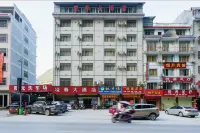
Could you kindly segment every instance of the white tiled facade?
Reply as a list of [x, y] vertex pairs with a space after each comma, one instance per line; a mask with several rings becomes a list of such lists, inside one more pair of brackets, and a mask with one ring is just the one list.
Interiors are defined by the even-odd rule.
[[7, 7], [0, 7], [0, 36], [6, 36], [6, 41], [2, 40], [0, 40], [0, 46], [1, 52], [5, 53], [4, 59], [4, 63], [6, 63], [5, 69], [3, 73], [3, 78], [4, 76], [5, 81], [4, 83], [0, 85], [0, 107], [4, 107], [8, 105], [10, 100], [9, 89], [9, 85], [17, 84], [17, 78], [22, 76], [21, 75], [21, 64], [19, 60], [22, 60], [22, 72], [23, 84], [35, 84], [36, 82], [36, 34], [30, 23], [21, 11], [14, 5], [15, 6]]
[[[54, 49], [54, 86], [94, 86], [99, 84], [103, 84], [109, 86], [127, 86], [128, 84], [133, 86], [143, 82], [143, 57], [142, 53], [143, 27], [143, 15], [142, 9], [144, 3], [113, 3], [118, 10], [121, 12], [121, 8], [124, 4], [132, 6], [135, 5], [136, 13], [98, 13], [96, 3], [71, 3], [66, 2], [62, 3], [56, 2], [54, 8]], [[67, 11], [71, 10], [77, 4], [79, 7], [80, 13], [76, 13], [62, 12], [63, 8]], [[89, 5], [94, 13], [84, 13], [84, 6]], [[109, 3], [101, 3], [100, 1], [99, 5], [103, 5], [103, 8], [109, 6]], [[63, 21], [67, 22], [63, 25]], [[129, 79], [131, 83], [127, 83]], [[70, 8], [64, 8], [68, 6]]]

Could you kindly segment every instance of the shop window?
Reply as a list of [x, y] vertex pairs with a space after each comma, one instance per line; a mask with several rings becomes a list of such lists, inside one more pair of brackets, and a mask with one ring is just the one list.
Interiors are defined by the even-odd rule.
[[127, 81], [127, 86], [137, 86], [137, 79], [132, 78], [128, 78]]
[[115, 63], [104, 63], [104, 71], [115, 71]]
[[105, 20], [104, 23], [104, 27], [115, 27], [115, 20]]
[[60, 78], [60, 86], [70, 86], [71, 84], [71, 79], [69, 78]]
[[82, 71], [93, 71], [93, 63], [83, 63], [82, 66]]
[[115, 86], [115, 79], [113, 78], [105, 78], [104, 81], [104, 86]]
[[93, 79], [91, 78], [82, 78], [82, 86], [93, 86]]
[[71, 71], [71, 63], [60, 63], [60, 71]]
[[115, 49], [104, 49], [104, 56], [115, 56]]
[[147, 56], [147, 62], [157, 62], [157, 56]]

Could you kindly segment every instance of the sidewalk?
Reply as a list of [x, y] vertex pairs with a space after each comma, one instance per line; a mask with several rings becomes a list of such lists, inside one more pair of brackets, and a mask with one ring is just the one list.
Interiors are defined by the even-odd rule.
[[7, 117], [12, 115], [10, 114], [9, 114], [8, 110], [4, 109], [5, 110], [0, 110], [0, 117]]

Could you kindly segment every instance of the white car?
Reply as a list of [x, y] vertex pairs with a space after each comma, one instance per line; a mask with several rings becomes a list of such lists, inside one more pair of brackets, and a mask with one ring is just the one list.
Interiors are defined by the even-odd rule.
[[181, 116], [181, 117], [185, 116], [189, 117], [189, 116], [193, 118], [196, 116], [200, 115], [199, 114], [198, 110], [192, 107], [178, 106], [173, 106], [173, 107], [166, 109], [165, 112], [166, 114], [177, 115]]

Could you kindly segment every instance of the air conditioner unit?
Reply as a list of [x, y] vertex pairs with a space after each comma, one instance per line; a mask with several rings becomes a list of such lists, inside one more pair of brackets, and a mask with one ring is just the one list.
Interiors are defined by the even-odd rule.
[[122, 24], [119, 20], [117, 23], [120, 27]]
[[80, 41], [82, 41], [82, 39], [79, 35], [77, 39]]
[[77, 69], [80, 70], [82, 69], [81, 66], [77, 66]]
[[127, 24], [127, 22], [125, 21], [123, 23], [125, 27]]
[[122, 69], [122, 66], [117, 66], [117, 69]]
[[77, 51], [77, 55], [81, 56], [83, 54], [79, 51]]
[[79, 21], [78, 24], [80, 26], [82, 26], [82, 21]]

